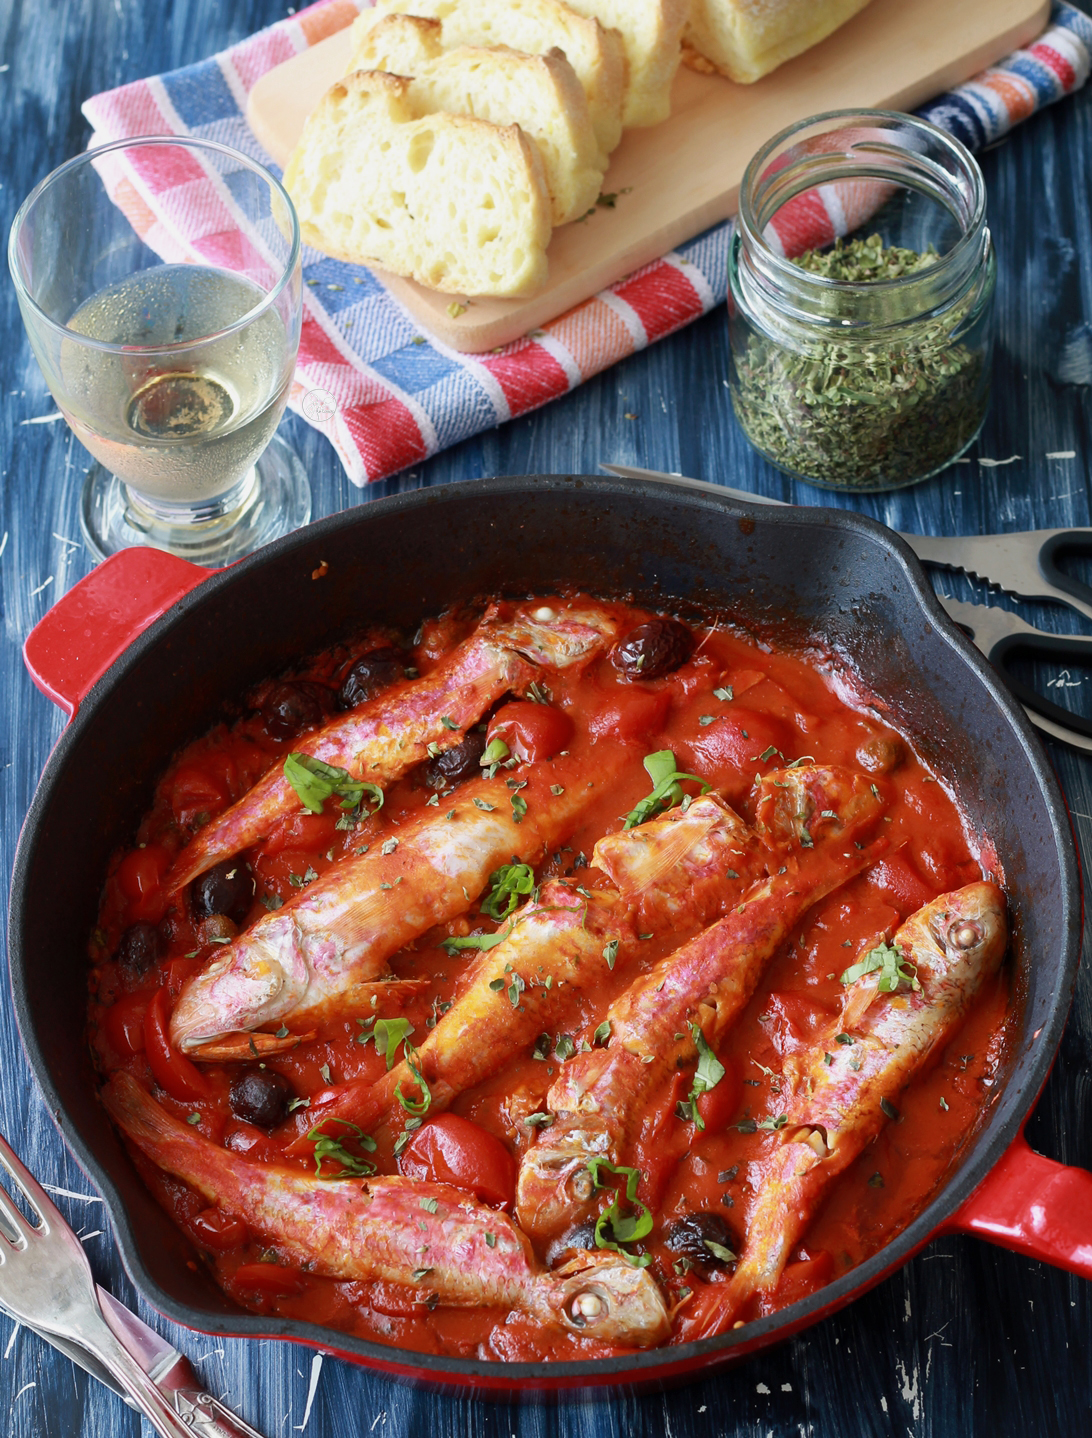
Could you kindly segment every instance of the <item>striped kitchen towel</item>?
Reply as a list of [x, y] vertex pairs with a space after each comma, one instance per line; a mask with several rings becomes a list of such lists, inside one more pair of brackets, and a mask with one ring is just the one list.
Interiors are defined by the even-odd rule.
[[[724, 223], [636, 272], [536, 332], [492, 354], [462, 355], [427, 337], [367, 269], [331, 259], [308, 247], [304, 252], [305, 306], [301, 345], [290, 405], [331, 439], [351, 480], [360, 486], [407, 468], [453, 443], [544, 405], [603, 369], [704, 314], [725, 299], [729, 226]], [[82, 107], [93, 128], [92, 145], [139, 134], [176, 133], [222, 141], [277, 170], [251, 134], [244, 119], [248, 91], [265, 72], [353, 21], [358, 9], [355, 0], [321, 0], [299, 14], [271, 26], [207, 61], [92, 97]], [[1083, 85], [1092, 67], [1092, 19], [1068, 4], [1055, 0], [1048, 27], [1036, 42], [917, 111], [975, 149], [991, 144], [1018, 122]], [[115, 179], [112, 194], [150, 246], [164, 256], [212, 263], [234, 225], [228, 198], [187, 173], [173, 181], [169, 173]], [[827, 243], [845, 228], [846, 216], [836, 204], [814, 216], [814, 231], [794, 234], [795, 247]], [[325, 392], [321, 406], [307, 400], [312, 391]]]

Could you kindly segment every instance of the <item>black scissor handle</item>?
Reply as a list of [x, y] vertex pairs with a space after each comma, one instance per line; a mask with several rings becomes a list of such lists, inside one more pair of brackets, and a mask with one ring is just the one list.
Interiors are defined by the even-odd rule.
[[1007, 685], [1023, 705], [1048, 719], [1087, 738], [1092, 739], [1092, 721], [1051, 701], [1013, 675], [1008, 666], [1010, 660], [1018, 656], [1063, 663], [1072, 662], [1092, 668], [1092, 638], [1053, 636], [1037, 632], [1033, 634], [1016, 634], [1003, 637], [992, 646], [987, 656], [991, 664], [1001, 672]]
[[1092, 529], [1076, 529], [1058, 532], [1044, 542], [1039, 551], [1038, 562], [1043, 577], [1058, 590], [1092, 606], [1092, 588], [1064, 572], [1056, 563], [1058, 556], [1068, 553], [1092, 559]]

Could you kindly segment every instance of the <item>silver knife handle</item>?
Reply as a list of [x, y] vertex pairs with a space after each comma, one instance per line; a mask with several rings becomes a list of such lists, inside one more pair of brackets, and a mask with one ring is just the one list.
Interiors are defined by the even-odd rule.
[[174, 1403], [179, 1415], [194, 1438], [264, 1438], [261, 1434], [214, 1396], [199, 1388], [185, 1389], [181, 1388], [168, 1392], [169, 1399]]
[[151, 1379], [105, 1321], [97, 1307], [89, 1303], [86, 1308], [74, 1315], [64, 1336], [70, 1337], [106, 1369], [162, 1438], [193, 1438], [193, 1429], [185, 1421], [171, 1400]]

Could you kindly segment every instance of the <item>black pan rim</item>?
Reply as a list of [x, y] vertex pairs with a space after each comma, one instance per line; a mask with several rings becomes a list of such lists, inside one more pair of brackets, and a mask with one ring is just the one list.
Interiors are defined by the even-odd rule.
[[[919, 561], [902, 538], [873, 519], [842, 509], [755, 505], [687, 486], [594, 475], [540, 475], [484, 478], [396, 494], [330, 516], [281, 539], [226, 570], [216, 571], [141, 633], [89, 691], [51, 753], [28, 811], [16, 852], [9, 919], [9, 971], [20, 1037], [50, 1112], [84, 1171], [105, 1196], [126, 1271], [154, 1308], [173, 1321], [212, 1335], [290, 1339], [355, 1359], [393, 1375], [443, 1384], [445, 1377], [463, 1389], [480, 1381], [482, 1394], [502, 1392], [530, 1382], [542, 1393], [564, 1388], [603, 1392], [628, 1377], [639, 1387], [679, 1379], [765, 1345], [773, 1335], [806, 1326], [814, 1316], [840, 1308], [906, 1262], [971, 1195], [1022, 1128], [1049, 1072], [1066, 1020], [1080, 956], [1081, 923], [1076, 859], [1067, 809], [1047, 755], [1018, 702], [941, 607]], [[637, 492], [697, 511], [725, 512], [747, 522], [785, 526], [819, 524], [856, 533], [881, 546], [896, 560], [909, 593], [945, 643], [976, 676], [1016, 733], [1045, 803], [1051, 838], [1061, 861], [1065, 907], [1059, 923], [1062, 980], [1030, 1061], [1020, 1079], [1011, 1081], [954, 1174], [907, 1227], [868, 1260], [810, 1297], [735, 1332], [698, 1342], [606, 1359], [548, 1363], [512, 1363], [448, 1358], [388, 1347], [299, 1320], [204, 1312], [174, 1299], [146, 1273], [120, 1192], [68, 1119], [37, 1041], [16, 956], [22, 954], [26, 873], [38, 826], [67, 759], [98, 704], [119, 675], [135, 664], [197, 606], [216, 603], [237, 578], [279, 556], [320, 546], [325, 537], [377, 517], [470, 499], [479, 501], [532, 488], [614, 495], [621, 500]]]

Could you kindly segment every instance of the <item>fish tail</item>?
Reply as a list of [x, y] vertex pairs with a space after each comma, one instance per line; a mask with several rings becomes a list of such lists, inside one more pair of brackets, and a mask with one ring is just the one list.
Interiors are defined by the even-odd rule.
[[187, 1125], [174, 1118], [127, 1072], [118, 1070], [101, 1090], [101, 1096], [108, 1113], [134, 1144], [160, 1167], [182, 1179], [211, 1200], [223, 1195], [223, 1180], [233, 1158]]

